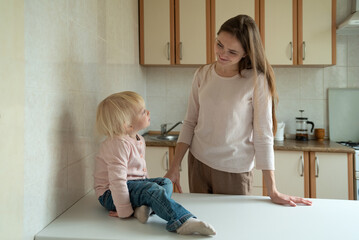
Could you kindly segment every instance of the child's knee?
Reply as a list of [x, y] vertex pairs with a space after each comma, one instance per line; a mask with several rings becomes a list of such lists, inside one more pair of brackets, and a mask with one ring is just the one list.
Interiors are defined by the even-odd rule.
[[168, 178], [164, 178], [163, 183], [164, 181], [164, 185], [168, 185], [172, 186], [173, 185], [171, 180]]

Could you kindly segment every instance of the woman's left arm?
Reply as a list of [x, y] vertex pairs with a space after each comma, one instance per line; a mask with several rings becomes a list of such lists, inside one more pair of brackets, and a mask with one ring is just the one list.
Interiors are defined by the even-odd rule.
[[280, 193], [276, 188], [274, 172], [273, 170], [262, 170], [264, 181], [267, 188], [268, 194], [270, 197], [272, 202], [278, 204], [286, 205], [287, 204], [291, 206], [296, 206], [299, 202], [299, 204], [312, 205], [311, 201], [300, 197], [292, 196]]

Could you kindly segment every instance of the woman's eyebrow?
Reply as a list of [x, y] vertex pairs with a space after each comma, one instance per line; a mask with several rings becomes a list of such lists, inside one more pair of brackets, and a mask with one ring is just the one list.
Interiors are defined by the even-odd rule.
[[[238, 51], [233, 49], [228, 49], [228, 50], [233, 52], [238, 53]], [[219, 41], [216, 37], [216, 41], [222, 45], [223, 47], [223, 45], [220, 40]]]

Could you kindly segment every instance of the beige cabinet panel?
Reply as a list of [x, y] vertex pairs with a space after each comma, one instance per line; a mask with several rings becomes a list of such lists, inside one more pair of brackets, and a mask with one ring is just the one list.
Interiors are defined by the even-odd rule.
[[304, 188], [305, 190], [304, 183], [304, 159], [303, 152], [297, 151], [275, 151], [275, 176], [276, 184], [278, 191], [286, 194], [295, 196], [304, 197]]
[[187, 193], [191, 192], [189, 190], [188, 170], [188, 149], [184, 156], [181, 164], [180, 175], [180, 182], [182, 189], [183, 193]]
[[169, 167], [169, 148], [167, 147], [146, 147], [146, 151], [145, 155], [147, 168], [148, 172], [150, 178], [162, 177], [166, 174], [167, 170]]
[[143, 0], [143, 38], [144, 64], [159, 64], [163, 65], [170, 64], [170, 0]]
[[252, 192], [253, 193], [250, 195], [261, 196], [263, 195], [263, 185], [262, 170], [258, 170], [255, 168], [252, 170], [253, 174]]
[[294, 43], [293, 38], [293, 1], [285, 0], [266, 0], [264, 5], [265, 19], [265, 32], [264, 36], [265, 44], [265, 49], [267, 57], [270, 63], [274, 65], [289, 65], [293, 64], [294, 49], [293, 48]]
[[220, 27], [224, 22], [230, 18], [231, 18], [240, 14], [245, 14], [255, 19], [255, 0], [218, 0], [216, 1], [215, 2], [215, 32], [212, 34], [216, 35]]
[[315, 172], [317, 176], [315, 176], [316, 192], [316, 198], [341, 199], [348, 199], [348, 159], [346, 153], [321, 153], [317, 152], [315, 155], [315, 159], [311, 159], [315, 161]]
[[298, 54], [302, 54], [303, 64], [332, 64], [332, 0], [318, 0], [314, 1], [310, 0], [303, 0], [303, 39], [302, 52]]
[[207, 59], [206, 36], [206, 0], [179, 0], [179, 17], [180, 21], [179, 26], [179, 32], [180, 38], [177, 49], [178, 49], [180, 62], [182, 64], [206, 64]]

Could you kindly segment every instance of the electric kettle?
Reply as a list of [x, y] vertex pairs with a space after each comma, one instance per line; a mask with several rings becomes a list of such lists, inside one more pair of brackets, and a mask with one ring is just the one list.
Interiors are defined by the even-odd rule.
[[313, 132], [314, 127], [314, 123], [310, 121], [308, 121], [308, 118], [302, 116], [304, 111], [305, 110], [299, 110], [301, 113], [301, 117], [296, 117], [296, 140], [303, 141], [308, 141], [309, 137], [308, 136], [308, 129], [307, 125], [309, 124], [311, 125], [311, 129], [310, 132]]

